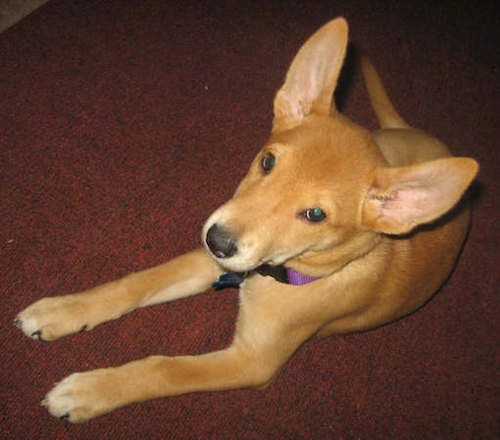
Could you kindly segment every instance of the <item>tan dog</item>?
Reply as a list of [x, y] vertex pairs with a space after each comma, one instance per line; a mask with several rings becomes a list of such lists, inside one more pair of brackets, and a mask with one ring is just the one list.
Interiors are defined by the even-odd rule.
[[274, 120], [272, 134], [231, 199], [212, 214], [203, 230], [205, 247], [179, 257], [167, 263], [81, 293], [39, 300], [20, 313], [16, 321], [26, 335], [48, 341], [114, 319], [137, 308], [176, 299], [208, 289], [224, 270], [247, 273], [240, 290], [241, 302], [234, 340], [227, 349], [203, 355], [174, 357], [154, 356], [120, 366], [69, 375], [48, 393], [43, 403], [54, 416], [78, 423], [133, 402], [197, 391], [263, 386], [269, 383], [292, 354], [309, 336], [359, 331], [379, 326], [412, 312], [428, 300], [450, 273], [466, 236], [469, 220], [468, 210], [456, 205], [479, 170], [476, 161], [466, 158], [452, 158], [444, 144], [405, 123], [391, 105], [373, 67], [364, 59], [363, 70], [372, 103], [383, 129], [372, 134], [332, 109], [332, 96], [345, 55], [348, 27], [341, 17], [323, 26], [300, 49], [274, 102]]

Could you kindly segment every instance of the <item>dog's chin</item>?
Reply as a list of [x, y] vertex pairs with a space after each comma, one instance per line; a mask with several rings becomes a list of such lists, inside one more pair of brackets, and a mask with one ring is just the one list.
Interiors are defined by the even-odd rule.
[[258, 258], [252, 258], [248, 255], [237, 254], [237, 255], [227, 258], [221, 258], [212, 253], [208, 246], [205, 246], [206, 251], [211, 257], [214, 260], [225, 270], [229, 272], [249, 272], [253, 270], [264, 263], [264, 261]]
[[219, 258], [210, 252], [209, 253], [210, 255], [224, 270], [232, 272], [249, 272], [253, 270], [264, 263], [259, 261], [254, 262], [241, 259], [237, 257], [225, 258]]
[[278, 266], [285, 263], [290, 257], [282, 256], [263, 258], [251, 258], [238, 255], [228, 258], [219, 258], [207, 249], [207, 250], [210, 255], [224, 270], [232, 272], [249, 272], [263, 265]]

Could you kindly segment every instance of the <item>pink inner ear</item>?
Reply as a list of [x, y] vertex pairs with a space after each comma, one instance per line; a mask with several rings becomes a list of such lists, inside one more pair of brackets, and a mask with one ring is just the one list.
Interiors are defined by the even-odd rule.
[[434, 191], [428, 187], [411, 187], [393, 190], [387, 197], [384, 197], [381, 206], [381, 215], [392, 218], [399, 223], [408, 223], [426, 216], [426, 211], [431, 210], [432, 206], [435, 202], [435, 196]]
[[[323, 54], [319, 53], [317, 54], [310, 54], [306, 63], [299, 59], [297, 63], [293, 66], [293, 71], [289, 71], [286, 84], [279, 93], [279, 113], [275, 116], [280, 116], [300, 120], [311, 113], [312, 106], [319, 97], [323, 88], [328, 86], [328, 78], [326, 69], [324, 69], [320, 60], [315, 58]], [[331, 53], [324, 56], [331, 56]], [[316, 70], [312, 69], [316, 66]]]
[[444, 158], [407, 167], [381, 170], [379, 186], [386, 189], [384, 194], [379, 192], [380, 207], [379, 216], [401, 224], [412, 224], [428, 222], [438, 217], [451, 208], [458, 200], [477, 170], [475, 163], [467, 159], [451, 158]]
[[301, 48], [294, 59], [287, 73], [284, 85], [277, 93], [274, 103], [274, 123], [273, 130], [288, 129], [301, 123], [305, 116], [313, 112], [326, 116], [330, 115], [333, 93], [344, 57], [347, 44], [347, 24], [344, 19], [336, 19], [328, 23], [315, 33]]

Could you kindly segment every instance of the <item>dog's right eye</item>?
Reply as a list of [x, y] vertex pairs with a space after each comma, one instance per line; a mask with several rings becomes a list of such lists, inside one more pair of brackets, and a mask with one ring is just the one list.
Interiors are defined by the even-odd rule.
[[269, 153], [265, 153], [261, 160], [261, 167], [265, 174], [267, 174], [271, 171], [274, 166], [276, 162], [275, 156], [273, 154]]

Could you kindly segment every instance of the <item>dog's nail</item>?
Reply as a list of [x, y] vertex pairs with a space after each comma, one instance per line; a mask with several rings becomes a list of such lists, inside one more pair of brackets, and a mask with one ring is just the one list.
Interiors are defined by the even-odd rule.
[[59, 420], [65, 421], [69, 420], [70, 416], [70, 414], [68, 413], [65, 414], [59, 417]]
[[22, 321], [18, 318], [17, 317], [14, 321], [14, 324], [17, 328], [22, 329]]
[[37, 330], [31, 334], [31, 337], [39, 340], [40, 341], [44, 341], [44, 339], [42, 337], [42, 332], [41, 330]]
[[88, 326], [87, 325], [83, 325], [80, 330], [80, 332], [83, 332], [87, 330], [88, 328]]

